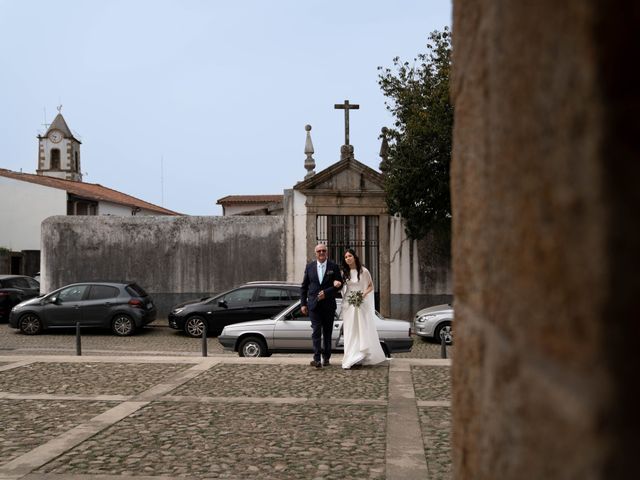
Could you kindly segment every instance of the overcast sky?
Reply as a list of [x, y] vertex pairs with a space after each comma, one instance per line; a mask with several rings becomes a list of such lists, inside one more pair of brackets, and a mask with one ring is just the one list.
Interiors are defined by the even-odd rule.
[[209, 0], [56, 0], [0, 0], [0, 56], [1, 64], [0, 167], [34, 174], [37, 166], [37, 137], [54, 118], [58, 104], [70, 128], [82, 142], [81, 159], [85, 182], [97, 183], [189, 215], [221, 215], [217, 199], [234, 194], [279, 194], [304, 178], [305, 124], [311, 124], [317, 172], [339, 160], [339, 150], [344, 141], [344, 115], [333, 106], [347, 99], [361, 107], [350, 113], [350, 143], [354, 146], [356, 159], [377, 170], [380, 128], [393, 123], [378, 84], [378, 66], [391, 67], [395, 56], [411, 62], [418, 53], [425, 52], [429, 32], [451, 25], [451, 0], [235, 0], [228, 2]]

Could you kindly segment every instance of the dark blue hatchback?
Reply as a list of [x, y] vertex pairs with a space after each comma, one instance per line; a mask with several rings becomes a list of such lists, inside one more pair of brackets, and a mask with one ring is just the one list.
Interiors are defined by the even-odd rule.
[[16, 305], [11, 311], [9, 322], [10, 326], [20, 330], [23, 334], [32, 335], [41, 333], [44, 329], [59, 327], [73, 327], [78, 323], [83, 327], [92, 327], [109, 328], [115, 334], [121, 336], [132, 335], [136, 330], [156, 319], [156, 309], [151, 298], [142, 287], [132, 282], [119, 283], [109, 282], [87, 282], [72, 284], [58, 289], [42, 297], [31, 299]]

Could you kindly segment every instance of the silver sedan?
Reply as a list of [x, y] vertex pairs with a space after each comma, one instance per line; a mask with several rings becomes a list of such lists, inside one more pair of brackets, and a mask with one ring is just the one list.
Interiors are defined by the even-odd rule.
[[452, 326], [454, 314], [453, 307], [449, 304], [443, 304], [422, 309], [417, 312], [414, 319], [414, 330], [417, 335], [424, 337], [431, 338], [439, 343], [443, 340], [449, 345], [453, 343], [453, 328]]
[[[311, 337], [312, 330], [309, 317], [302, 314], [299, 300], [270, 319], [246, 322], [226, 326], [218, 338], [224, 349], [238, 352], [239, 356], [246, 357], [255, 357], [268, 356], [272, 353], [304, 353], [313, 351]], [[408, 321], [384, 319], [377, 311], [376, 325], [381, 345], [387, 356], [399, 352], [410, 352], [414, 341], [411, 336], [411, 325]], [[333, 351], [343, 351], [342, 320], [337, 313], [332, 336]]]

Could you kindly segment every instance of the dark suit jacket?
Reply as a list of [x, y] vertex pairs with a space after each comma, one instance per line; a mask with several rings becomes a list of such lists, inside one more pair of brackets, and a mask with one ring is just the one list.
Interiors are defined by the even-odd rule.
[[[330, 260], [327, 260], [325, 272], [322, 283], [319, 282], [317, 270], [317, 261], [310, 262], [305, 269], [303, 281], [301, 287], [301, 305], [308, 306], [309, 310], [327, 314], [335, 312], [336, 308], [335, 294], [337, 290], [333, 285], [334, 280], [338, 280], [342, 282], [341, 273], [338, 265]], [[321, 301], [317, 301], [317, 296], [321, 290], [324, 291], [325, 299]]]

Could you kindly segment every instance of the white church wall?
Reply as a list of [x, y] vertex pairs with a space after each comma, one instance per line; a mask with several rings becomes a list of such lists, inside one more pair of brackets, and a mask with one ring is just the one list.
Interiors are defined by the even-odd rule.
[[412, 319], [415, 314], [419, 309], [429, 306], [452, 302], [452, 273], [450, 263], [450, 256], [443, 254], [443, 242], [448, 241], [430, 234], [418, 241], [410, 240], [405, 233], [404, 222], [401, 217], [391, 217], [389, 224], [390, 233], [389, 237], [390, 249], [390, 271], [391, 311], [394, 318]]
[[306, 224], [307, 220], [306, 207], [306, 196], [295, 190], [285, 190], [285, 215], [286, 263], [287, 281], [296, 282], [302, 282], [302, 279], [307, 260], [306, 243]]
[[55, 215], [66, 215], [67, 203], [67, 195], [65, 191], [0, 176], [0, 194], [3, 200], [0, 204], [0, 246], [16, 251], [41, 249], [41, 222], [48, 217]]
[[229, 216], [244, 212], [250, 209], [245, 206], [233, 205], [228, 205], [230, 206], [225, 206], [224, 211], [224, 216]]
[[423, 293], [417, 261], [418, 256], [417, 243], [408, 239], [404, 227], [404, 223], [402, 219], [398, 217], [390, 217], [390, 268], [391, 294], [416, 294]]
[[[133, 207], [104, 201], [100, 201], [98, 206], [98, 210], [97, 214], [100, 215], [127, 216], [132, 216], [132, 208]], [[142, 209], [135, 214], [138, 216], [157, 216], [158, 214], [150, 210]]]
[[100, 215], [128, 216], [131, 216], [131, 207], [121, 205], [109, 202], [100, 201], [98, 205], [98, 209], [97, 214]]

